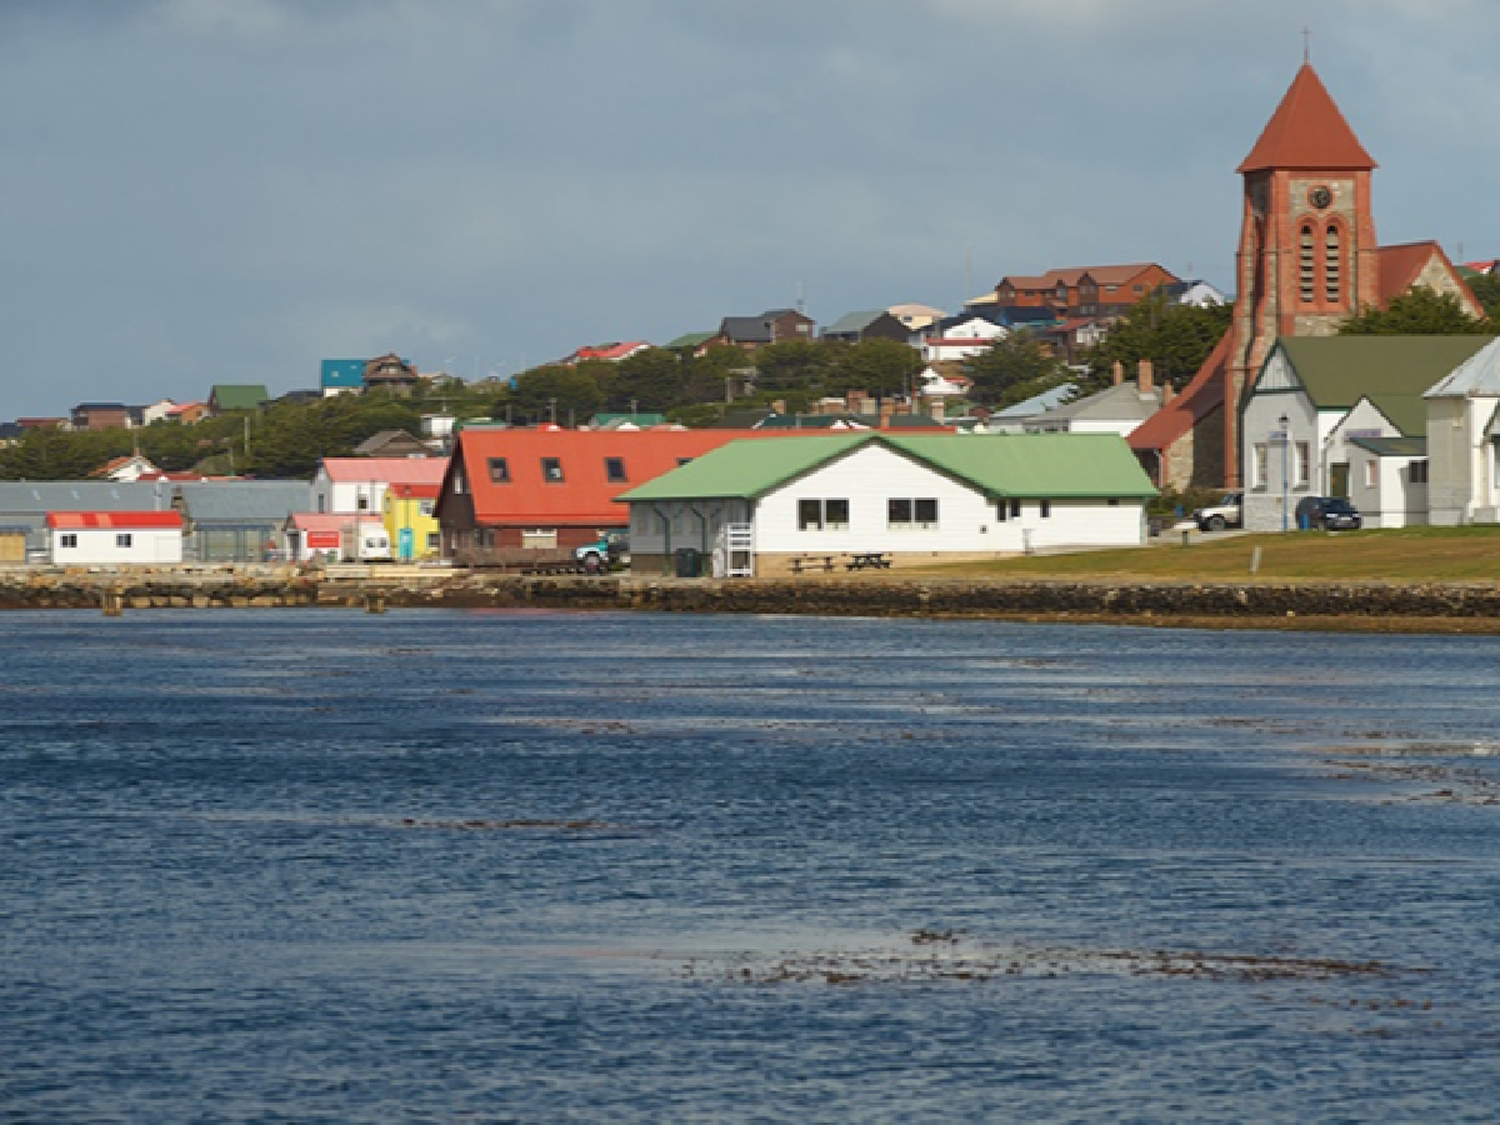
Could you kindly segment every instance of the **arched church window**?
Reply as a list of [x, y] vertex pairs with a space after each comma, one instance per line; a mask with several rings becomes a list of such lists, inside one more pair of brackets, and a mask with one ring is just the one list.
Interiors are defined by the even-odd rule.
[[1324, 291], [1325, 301], [1330, 304], [1338, 304], [1341, 299], [1341, 267], [1342, 259], [1340, 231], [1337, 225], [1330, 223], [1325, 231], [1324, 264]]
[[1301, 226], [1299, 241], [1299, 285], [1301, 301], [1306, 305], [1314, 302], [1316, 295], [1316, 286], [1315, 282], [1316, 270], [1314, 231], [1311, 223], [1306, 223]]

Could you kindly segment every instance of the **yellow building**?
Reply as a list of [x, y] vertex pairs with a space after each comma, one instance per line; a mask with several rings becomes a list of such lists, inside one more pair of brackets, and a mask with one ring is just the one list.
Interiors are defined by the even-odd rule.
[[393, 559], [398, 562], [424, 559], [440, 555], [441, 528], [432, 512], [441, 487], [436, 484], [392, 484], [385, 492], [383, 502], [383, 522], [389, 535]]

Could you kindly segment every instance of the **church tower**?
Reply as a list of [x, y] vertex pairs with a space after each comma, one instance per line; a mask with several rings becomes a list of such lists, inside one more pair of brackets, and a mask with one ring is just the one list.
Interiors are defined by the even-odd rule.
[[1304, 63], [1249, 155], [1236, 170], [1243, 175], [1243, 220], [1237, 259], [1237, 295], [1230, 337], [1223, 410], [1225, 476], [1230, 487], [1240, 487], [1239, 415], [1245, 390], [1253, 381], [1278, 336], [1330, 336], [1346, 316], [1379, 303], [1378, 253], [1370, 200], [1371, 174], [1377, 165], [1362, 146], [1309, 63]]

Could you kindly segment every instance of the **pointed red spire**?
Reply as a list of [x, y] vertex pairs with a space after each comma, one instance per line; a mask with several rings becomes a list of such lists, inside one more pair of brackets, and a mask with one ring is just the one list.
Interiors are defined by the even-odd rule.
[[1253, 149], [1236, 171], [1242, 173], [1273, 169], [1372, 170], [1377, 165], [1361, 144], [1309, 63], [1304, 63]]

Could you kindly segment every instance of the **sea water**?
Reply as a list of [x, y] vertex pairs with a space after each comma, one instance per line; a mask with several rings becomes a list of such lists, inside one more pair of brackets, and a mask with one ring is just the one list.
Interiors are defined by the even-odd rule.
[[1500, 639], [1153, 630], [986, 622], [622, 614], [181, 610], [0, 616], [0, 1121], [1489, 1121], [1500, 1101]]

